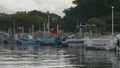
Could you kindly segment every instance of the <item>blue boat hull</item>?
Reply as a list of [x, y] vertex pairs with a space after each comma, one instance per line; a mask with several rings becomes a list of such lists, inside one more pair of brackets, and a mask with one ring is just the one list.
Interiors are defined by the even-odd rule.
[[18, 44], [16, 45], [22, 49], [29, 48], [29, 47], [36, 48], [40, 48], [40, 44], [41, 45], [38, 40], [34, 39], [26, 39], [22, 40], [17, 40], [16, 44]]
[[55, 39], [53, 38], [45, 38], [41, 40], [41, 44], [44, 45], [51, 45], [55, 44]]

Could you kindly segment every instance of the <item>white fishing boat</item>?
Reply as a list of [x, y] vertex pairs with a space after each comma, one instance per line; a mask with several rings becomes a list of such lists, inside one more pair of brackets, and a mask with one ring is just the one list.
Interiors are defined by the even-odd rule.
[[85, 43], [89, 46], [87, 47], [92, 47], [101, 49], [105, 49], [105, 46], [109, 45], [109, 43], [111, 39], [101, 38], [92, 38], [90, 39], [90, 38], [85, 40], [88, 41]]
[[79, 47], [83, 46], [88, 47], [92, 47], [97, 48], [104, 49], [105, 46], [109, 44], [110, 40], [111, 39], [99, 38], [93, 38], [88, 37], [84, 38], [77, 38], [65, 39], [67, 40], [63, 42], [63, 48], [64, 46], [67, 47], [65, 46], [70, 47]]
[[119, 35], [116, 35], [115, 38], [114, 36], [112, 40], [111, 38], [111, 42], [110, 40], [109, 45], [108, 44], [105, 48], [108, 50], [117, 50], [118, 51], [119, 50], [120, 52], [120, 33]]
[[62, 42], [62, 46], [65, 47], [76, 47], [84, 45], [86, 45], [85, 40], [81, 38], [76, 38], [73, 34], [72, 36], [68, 36], [68, 38], [66, 38], [66, 40]]
[[[81, 47], [82, 46], [96, 48], [105, 49], [105, 46], [109, 44], [110, 40], [111, 39], [100, 37], [95, 38], [97, 37], [91, 37], [87, 36], [89, 37], [85, 36], [85, 35], [84, 31], [83, 33], [81, 27], [84, 27], [82, 28], [87, 27], [92, 27], [97, 26], [95, 24], [81, 25], [80, 23], [80, 26], [77, 25], [78, 28], [80, 28], [79, 33], [81, 33], [81, 37], [83, 38], [78, 37], [75, 35], [70, 36], [71, 38], [68, 37], [66, 40], [66, 41], [63, 42], [63, 48], [64, 46], [67, 47]], [[96, 32], [97, 32], [97, 31], [96, 30]], [[91, 35], [92, 35], [92, 34], [91, 33]]]

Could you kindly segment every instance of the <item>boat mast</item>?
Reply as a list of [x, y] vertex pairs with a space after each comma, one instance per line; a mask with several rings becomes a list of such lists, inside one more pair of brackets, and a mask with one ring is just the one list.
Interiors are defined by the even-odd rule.
[[[79, 28], [79, 33], [82, 37], [82, 28]], [[80, 22], [80, 27], [82, 25]]]
[[22, 26], [22, 33], [24, 33], [24, 26]]
[[78, 26], [79, 21], [77, 17], [77, 26], [76, 26], [78, 30], [79, 27], [79, 33], [82, 37], [82, 28], [79, 26], [83, 25], [80, 23]]
[[46, 34], [45, 29], [46, 31], [45, 26], [46, 24], [44, 22], [44, 39], [46, 36], [45, 37]]
[[15, 21], [14, 19], [13, 26], [13, 33], [14, 35], [16, 30], [15, 29]]
[[32, 33], [34, 33], [34, 23], [32, 26]]
[[50, 17], [49, 13], [50, 15], [49, 11], [47, 11], [48, 17], [47, 25], [48, 33], [49, 35], [50, 31]]
[[59, 35], [59, 25], [57, 23], [57, 35]]

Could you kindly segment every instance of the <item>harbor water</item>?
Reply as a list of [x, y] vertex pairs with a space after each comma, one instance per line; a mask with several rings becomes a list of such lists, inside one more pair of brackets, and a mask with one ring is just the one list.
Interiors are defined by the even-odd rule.
[[6, 48], [5, 47], [1, 45], [0, 48], [0, 68], [120, 68], [120, 52], [109, 51], [95, 50], [88, 50], [81, 48], [57, 48], [54, 46], [41, 46], [40, 49], [36, 50], [31, 49], [23, 50], [14, 49]]

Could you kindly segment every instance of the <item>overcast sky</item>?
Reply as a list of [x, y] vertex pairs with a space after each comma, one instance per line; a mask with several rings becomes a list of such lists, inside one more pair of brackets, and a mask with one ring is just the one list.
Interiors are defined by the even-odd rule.
[[17, 11], [24, 11], [37, 10], [45, 12], [48, 11], [51, 13], [55, 13], [61, 16], [65, 15], [62, 13], [63, 10], [72, 6], [73, 5], [72, 2], [74, 0], [0, 0], [0, 13], [15, 13]]

